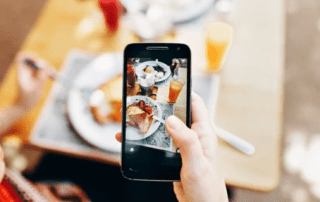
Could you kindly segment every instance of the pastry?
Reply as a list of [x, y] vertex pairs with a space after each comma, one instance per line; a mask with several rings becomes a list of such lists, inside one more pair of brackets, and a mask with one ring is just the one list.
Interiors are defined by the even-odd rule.
[[114, 78], [98, 87], [92, 94], [90, 98], [90, 109], [95, 121], [100, 124], [103, 125], [107, 124], [109, 121], [113, 121], [119, 123], [121, 123], [122, 117], [121, 119], [122, 96], [122, 75], [119, 75]]
[[142, 133], [147, 133], [150, 127], [153, 120], [153, 115], [152, 113], [153, 111], [151, 106], [147, 105], [144, 101], [140, 100], [141, 101], [132, 104], [127, 107], [127, 118], [128, 122], [127, 122], [130, 126], [134, 126], [139, 128], [140, 129]]
[[143, 133], [147, 133], [150, 127], [153, 120], [153, 115], [149, 115], [149, 114], [145, 112], [141, 114], [139, 114], [129, 115], [129, 117], [138, 127], [141, 131]]

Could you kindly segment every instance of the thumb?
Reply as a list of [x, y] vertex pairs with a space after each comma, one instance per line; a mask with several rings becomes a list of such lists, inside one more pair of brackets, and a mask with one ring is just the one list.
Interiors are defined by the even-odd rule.
[[200, 142], [198, 136], [196, 132], [188, 128], [181, 120], [174, 116], [169, 116], [171, 117], [168, 117], [165, 124], [166, 128], [167, 131], [172, 138], [174, 143], [180, 150], [183, 165], [185, 165], [189, 167], [193, 167], [197, 164], [197, 160], [203, 156], [203, 154]]

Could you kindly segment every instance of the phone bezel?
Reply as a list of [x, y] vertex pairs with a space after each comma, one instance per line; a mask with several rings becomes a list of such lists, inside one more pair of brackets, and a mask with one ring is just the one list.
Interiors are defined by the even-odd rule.
[[[146, 164], [151, 163], [150, 159], [142, 159], [140, 154], [139, 159], [140, 163], [135, 164], [136, 162], [132, 159], [127, 159], [125, 149], [133, 146], [144, 151], [140, 151], [141, 153], [148, 154], [155, 156], [159, 155], [159, 157], [166, 152], [163, 151], [141, 146], [127, 144], [125, 140], [126, 138], [125, 130], [126, 124], [126, 114], [122, 113], [122, 151], [121, 160], [122, 160], [121, 169], [122, 175], [126, 178], [131, 180], [148, 181], [180, 181], [181, 159], [180, 154], [176, 154], [173, 158], [166, 158], [163, 156], [159, 159], [160, 163], [157, 165], [147, 165], [151, 168], [156, 170], [151, 171], [145, 168], [144, 160]], [[190, 49], [186, 44], [174, 43], [134, 43], [127, 45], [124, 51], [123, 84], [123, 101], [122, 112], [126, 110], [127, 88], [126, 82], [127, 76], [127, 62], [128, 58], [139, 58], [146, 57], [157, 58], [159, 54], [166, 55], [172, 55], [172, 58], [185, 58], [188, 60], [187, 65], [187, 95], [186, 118], [187, 126], [191, 128], [191, 53]], [[148, 50], [147, 47], [169, 47], [165, 49], [156, 49]]]

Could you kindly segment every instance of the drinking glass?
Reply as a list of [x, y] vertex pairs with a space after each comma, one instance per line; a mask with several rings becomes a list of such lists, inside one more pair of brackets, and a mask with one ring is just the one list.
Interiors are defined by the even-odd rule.
[[220, 70], [224, 60], [227, 52], [232, 41], [233, 30], [231, 26], [225, 23], [221, 22], [214, 22], [216, 23], [212, 23], [207, 27], [206, 32], [206, 53], [208, 64], [206, 69], [210, 72], [214, 72]]
[[175, 103], [177, 100], [179, 96], [184, 85], [184, 82], [174, 79], [173, 78], [170, 82], [169, 90], [168, 101], [170, 103]]

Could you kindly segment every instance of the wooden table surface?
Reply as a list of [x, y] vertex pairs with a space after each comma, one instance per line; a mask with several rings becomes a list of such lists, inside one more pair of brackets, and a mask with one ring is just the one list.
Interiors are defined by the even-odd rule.
[[[279, 179], [280, 148], [282, 124], [283, 94], [282, 81], [284, 55], [283, 51], [284, 37], [284, 0], [242, 0], [237, 2], [236, 13], [234, 17], [235, 39], [222, 73], [220, 94], [217, 113], [215, 119], [218, 125], [236, 134], [254, 144], [256, 148], [256, 155], [249, 157], [244, 155], [221, 141], [219, 145], [219, 151], [220, 168], [228, 185], [263, 191], [271, 191], [277, 186]], [[50, 62], [56, 69], [60, 68], [67, 54], [73, 49], [80, 49], [96, 53], [105, 52], [123, 51], [125, 45], [131, 42], [137, 42], [137, 38], [125, 27], [121, 25], [118, 33], [113, 36], [104, 34], [100, 31], [89, 34], [83, 27], [90, 18], [90, 9], [92, 2], [82, 2], [74, 0], [49, 0], [42, 12], [38, 20], [23, 44], [21, 51], [30, 51], [35, 52], [41, 57]], [[26, 142], [48, 95], [53, 82], [48, 80], [45, 85], [45, 94], [37, 106], [20, 122], [16, 124], [9, 133], [18, 135]], [[0, 108], [12, 103], [16, 95], [16, 71], [15, 64], [12, 64], [0, 88]], [[197, 47], [190, 42], [194, 58], [198, 54]], [[193, 41], [198, 41], [193, 36]], [[171, 41], [170, 37], [165, 41]]]
[[283, 0], [272, 0], [268, 1], [260, 0], [242, 0], [237, 2], [237, 9], [235, 17], [234, 15], [235, 32], [234, 42], [222, 73], [220, 97], [219, 96], [216, 118], [217, 125], [230, 131], [251, 142], [256, 147], [256, 154], [250, 157], [244, 155], [230, 148], [224, 144], [219, 144], [219, 159], [224, 163], [220, 166], [227, 182], [236, 186], [240, 185], [246, 188], [265, 191], [270, 191], [277, 187], [280, 177], [280, 162], [283, 112], [283, 77], [284, 63], [285, 9]]

